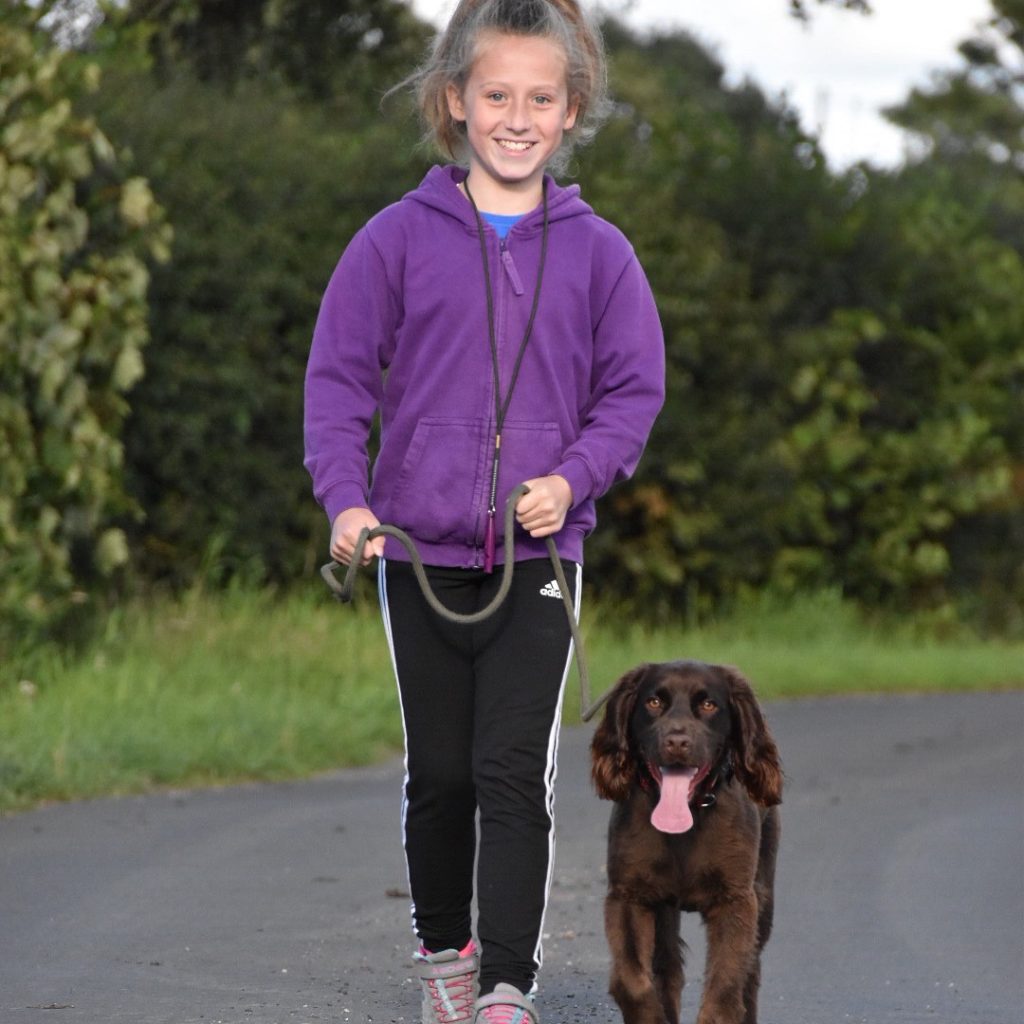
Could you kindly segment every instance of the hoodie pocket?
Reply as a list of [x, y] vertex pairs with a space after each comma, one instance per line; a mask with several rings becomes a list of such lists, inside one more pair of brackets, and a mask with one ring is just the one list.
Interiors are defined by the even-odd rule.
[[402, 462], [391, 501], [391, 520], [415, 538], [430, 543], [453, 542], [474, 543], [485, 497], [482, 483], [486, 465], [484, 426], [479, 420], [450, 418], [426, 417], [418, 422]]
[[527, 480], [548, 475], [561, 463], [563, 446], [558, 425], [552, 422], [505, 422], [502, 438], [502, 451], [496, 503], [499, 517], [504, 514], [504, 505], [510, 492], [518, 485]]

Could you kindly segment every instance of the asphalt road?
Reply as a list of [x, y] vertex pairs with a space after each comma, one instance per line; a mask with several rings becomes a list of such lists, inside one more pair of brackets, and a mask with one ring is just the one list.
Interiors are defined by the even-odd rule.
[[[419, 993], [407, 969], [411, 938], [398, 824], [400, 765], [395, 761], [381, 768], [341, 773], [302, 784], [263, 785], [56, 806], [0, 821], [0, 1023], [11, 1024], [417, 1022]], [[761, 1024], [1022, 1024], [1024, 1008], [1024, 692], [982, 695], [866, 698], [771, 703], [766, 710], [788, 770], [775, 933], [766, 951]], [[558, 793], [558, 856], [539, 1006], [545, 1024], [615, 1024], [619, 1019], [605, 990], [607, 960], [601, 926], [605, 822], [609, 808], [588, 789], [586, 752], [590, 728], [563, 732]], [[704, 950], [699, 920], [687, 916], [683, 928], [692, 953], [682, 1021], [694, 1021]]]

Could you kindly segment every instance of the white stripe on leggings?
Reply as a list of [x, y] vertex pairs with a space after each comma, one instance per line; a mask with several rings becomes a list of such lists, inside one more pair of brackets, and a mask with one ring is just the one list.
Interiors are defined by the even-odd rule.
[[[408, 806], [407, 790], [409, 781], [408, 738], [406, 729], [404, 708], [402, 702], [401, 688], [398, 684], [398, 671], [387, 594], [386, 569], [386, 560], [381, 556], [378, 560], [378, 591], [381, 611], [397, 689], [403, 732], [404, 764], [404, 775], [402, 785], [401, 816], [401, 828], [403, 851], [406, 851], [406, 825]], [[418, 935], [415, 903], [411, 896], [412, 890], [407, 852], [405, 857], [408, 889], [410, 896], [410, 914], [414, 935]]]
[[[574, 641], [570, 638], [568, 650], [557, 702], [548, 741], [547, 763], [545, 776], [546, 796], [546, 806], [550, 822], [549, 837], [549, 859], [545, 887], [544, 902], [534, 955], [538, 975], [543, 963], [543, 940], [544, 924], [549, 902], [555, 862], [555, 794], [554, 787], [557, 774], [557, 761], [561, 716], [564, 695], [574, 652]], [[582, 566], [576, 562], [576, 572], [574, 605], [576, 621], [580, 620], [582, 581]], [[538, 984], [536, 977], [530, 994], [537, 992]]]

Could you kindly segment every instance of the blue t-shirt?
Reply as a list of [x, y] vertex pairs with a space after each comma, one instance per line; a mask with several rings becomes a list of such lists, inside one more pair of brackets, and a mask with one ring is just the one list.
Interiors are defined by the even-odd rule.
[[496, 229], [500, 239], [504, 239], [508, 234], [511, 229], [524, 215], [502, 215], [481, 211], [481, 215], [486, 222]]

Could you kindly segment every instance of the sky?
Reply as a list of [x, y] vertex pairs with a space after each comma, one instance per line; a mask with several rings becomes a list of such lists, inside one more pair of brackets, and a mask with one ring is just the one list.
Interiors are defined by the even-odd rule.
[[[874, 14], [867, 16], [808, 3], [813, 15], [808, 27], [788, 15], [788, 0], [605, 0], [602, 7], [636, 29], [683, 27], [695, 34], [724, 64], [730, 85], [749, 77], [771, 97], [783, 94], [798, 111], [805, 130], [818, 137], [831, 167], [838, 170], [862, 159], [887, 168], [899, 164], [905, 152], [906, 135], [883, 120], [878, 110], [903, 100], [913, 86], [927, 86], [933, 72], [959, 66], [956, 46], [993, 12], [989, 0], [872, 0]], [[455, 0], [411, 0], [417, 14], [440, 25], [455, 6]]]

